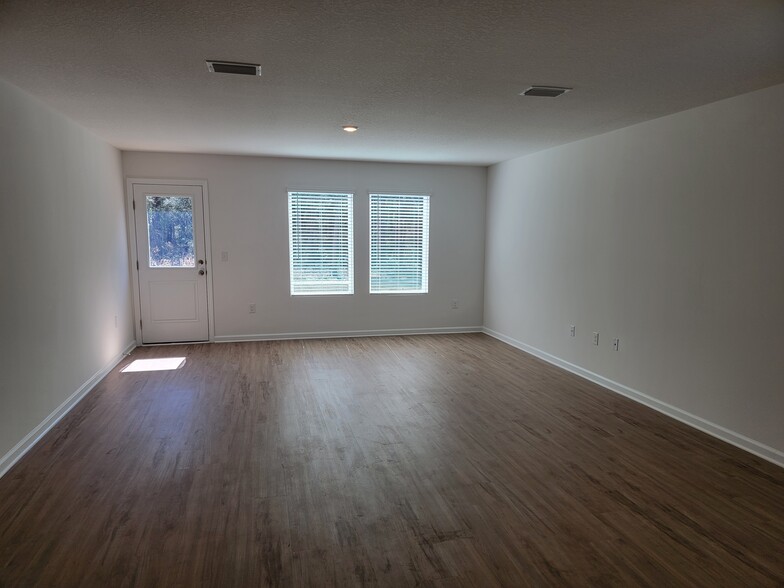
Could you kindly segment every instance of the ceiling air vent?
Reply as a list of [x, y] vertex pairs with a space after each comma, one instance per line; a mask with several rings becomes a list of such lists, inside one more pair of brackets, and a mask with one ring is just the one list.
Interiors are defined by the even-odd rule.
[[548, 86], [532, 86], [523, 92], [521, 95], [527, 96], [548, 97], [557, 97], [571, 90], [572, 88]]
[[208, 70], [213, 73], [222, 73], [242, 75], [259, 76], [261, 75], [261, 66], [257, 64], [242, 63], [212, 60], [206, 60]]

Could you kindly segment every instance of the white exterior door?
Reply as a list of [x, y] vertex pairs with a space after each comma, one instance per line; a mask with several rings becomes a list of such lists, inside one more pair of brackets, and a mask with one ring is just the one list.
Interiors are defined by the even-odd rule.
[[137, 248], [139, 297], [141, 314], [142, 343], [155, 343], [205, 341], [209, 340], [207, 263], [205, 233], [204, 204], [201, 186], [156, 185], [133, 183], [133, 207]]

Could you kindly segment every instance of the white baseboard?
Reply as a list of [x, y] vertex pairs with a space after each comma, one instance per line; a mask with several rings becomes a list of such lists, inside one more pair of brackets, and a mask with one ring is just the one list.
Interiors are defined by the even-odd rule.
[[0, 478], [9, 471], [13, 466], [20, 459], [55, 425], [111, 371], [126, 356], [137, 346], [135, 342], [131, 342], [122, 352], [116, 356], [105, 366], [85, 382], [56, 409], [0, 459]]
[[[470, 326], [417, 329], [403, 329], [260, 334], [215, 337], [215, 342], [263, 341], [274, 340], [332, 338], [471, 333], [482, 332], [534, 356], [629, 398], [777, 465], [784, 467], [784, 453], [766, 445], [669, 404], [557, 357], [487, 327]], [[137, 346], [134, 341], [108, 364], [89, 379], [34, 429], [0, 459], [0, 478], [83, 398], [104, 377], [126, 356]]]
[[708, 434], [782, 467], [784, 467], [784, 453], [772, 447], [766, 445], [650, 396], [545, 352], [494, 330], [484, 327], [482, 331], [487, 334], [510, 345], [617, 393], [627, 397]]
[[216, 343], [227, 342], [262, 341], [300, 339], [346, 338], [357, 337], [365, 337], [411, 335], [444, 334], [475, 333], [484, 331], [482, 326], [466, 326], [461, 327], [414, 328], [408, 329], [367, 330], [345, 331], [331, 331], [287, 333], [256, 334], [234, 335], [217, 336], [213, 339]]

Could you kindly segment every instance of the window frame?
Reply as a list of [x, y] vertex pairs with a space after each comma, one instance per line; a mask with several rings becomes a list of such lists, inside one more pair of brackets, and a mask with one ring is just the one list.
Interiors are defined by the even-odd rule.
[[[355, 291], [354, 211], [354, 192], [349, 190], [294, 189], [290, 188], [287, 191], [287, 213], [289, 248], [289, 293], [290, 297], [337, 296], [354, 295]], [[339, 196], [346, 196], [348, 201], [348, 212], [347, 216], [348, 226], [348, 291], [314, 291], [310, 292], [294, 291], [294, 226], [292, 212], [292, 196], [297, 194], [310, 195]]]
[[[368, 292], [372, 295], [405, 296], [416, 296], [429, 294], [430, 244], [430, 222], [432, 193], [422, 192], [380, 191], [368, 191], [368, 216], [369, 220], [368, 227]], [[423, 222], [423, 236], [426, 236], [426, 241], [423, 245], [421, 258], [422, 268], [422, 280], [424, 287], [416, 290], [373, 290], [373, 208], [372, 201], [374, 196], [384, 196], [417, 197], [425, 200], [425, 222]]]

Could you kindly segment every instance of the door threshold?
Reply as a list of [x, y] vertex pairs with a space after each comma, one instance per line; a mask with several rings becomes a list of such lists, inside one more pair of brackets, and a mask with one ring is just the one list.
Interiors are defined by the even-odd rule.
[[143, 343], [139, 346], [143, 347], [164, 346], [184, 345], [188, 345], [207, 344], [212, 342], [208, 340], [197, 340], [195, 341], [167, 342]]

